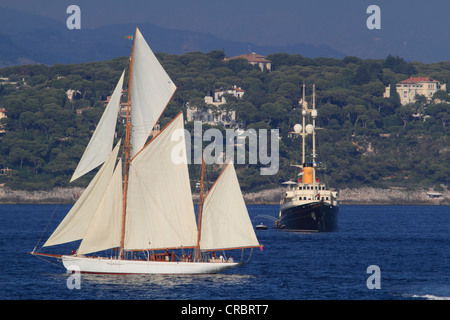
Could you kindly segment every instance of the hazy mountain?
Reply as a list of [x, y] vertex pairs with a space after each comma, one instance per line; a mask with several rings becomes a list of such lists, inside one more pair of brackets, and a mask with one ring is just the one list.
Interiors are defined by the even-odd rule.
[[[128, 24], [122, 24], [105, 26], [94, 29], [69, 30], [64, 23], [39, 16], [5, 8], [0, 8], [0, 66], [14, 65], [28, 63], [42, 63], [46, 64], [63, 63], [76, 63], [100, 60], [105, 60], [120, 56], [126, 56], [130, 54], [132, 41], [124, 38], [128, 35], [134, 34], [136, 25]], [[297, 53], [310, 58], [321, 57], [330, 57], [343, 58], [344, 54], [327, 46], [317, 46], [306, 44], [294, 44], [283, 46], [259, 46], [254, 44], [223, 40], [210, 34], [204, 33], [162, 28], [152, 24], [145, 23], [137, 25], [155, 52], [163, 52], [173, 54], [181, 54], [192, 51], [208, 52], [214, 50], [225, 50], [226, 55], [233, 56], [246, 53], [250, 50], [265, 55], [278, 52]]]

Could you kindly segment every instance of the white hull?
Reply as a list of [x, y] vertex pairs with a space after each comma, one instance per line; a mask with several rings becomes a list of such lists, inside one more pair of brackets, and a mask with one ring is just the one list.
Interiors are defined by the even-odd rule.
[[103, 257], [88, 257], [66, 256], [62, 256], [62, 262], [65, 268], [69, 271], [78, 271], [84, 273], [117, 274], [198, 274], [215, 273], [236, 267], [241, 263], [233, 262], [202, 262], [162, 261], [123, 260], [105, 258]]

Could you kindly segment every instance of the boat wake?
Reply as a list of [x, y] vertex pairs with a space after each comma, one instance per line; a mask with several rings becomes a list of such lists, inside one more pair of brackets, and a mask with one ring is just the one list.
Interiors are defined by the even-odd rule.
[[439, 296], [428, 294], [424, 294], [426, 295], [412, 295], [413, 298], [416, 298], [428, 300], [450, 300], [450, 297], [448, 296]]
[[403, 295], [414, 299], [431, 300], [450, 300], [450, 287], [446, 285], [442, 285], [444, 286], [436, 286], [419, 289], [411, 290], [411, 291], [415, 293], [410, 293]]
[[277, 218], [273, 216], [264, 214], [258, 214], [260, 215], [256, 215], [255, 218], [259, 218], [273, 221], [273, 222], [277, 220]]

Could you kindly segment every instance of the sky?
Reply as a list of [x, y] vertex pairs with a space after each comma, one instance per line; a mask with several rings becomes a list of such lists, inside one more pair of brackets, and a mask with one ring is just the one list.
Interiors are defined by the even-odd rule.
[[[43, 16], [64, 22], [68, 17], [66, 10], [69, 5], [74, 4], [80, 6], [82, 28], [93, 28], [111, 24], [148, 22], [166, 28], [194, 31], [212, 34], [226, 40], [249, 42], [260, 45], [280, 45], [300, 43], [329, 46], [346, 54], [367, 58], [395, 50], [400, 55], [410, 53], [413, 60], [413, 52], [427, 47], [431, 54], [441, 50], [441, 57], [446, 57], [450, 47], [450, 0], [315, 0], [228, 0], [224, 1], [210, 0], [40, 0], [0, 0], [0, 7], [6, 7]], [[370, 5], [376, 5], [380, 7], [381, 29], [368, 30], [365, 22], [372, 15], [365, 12]]]

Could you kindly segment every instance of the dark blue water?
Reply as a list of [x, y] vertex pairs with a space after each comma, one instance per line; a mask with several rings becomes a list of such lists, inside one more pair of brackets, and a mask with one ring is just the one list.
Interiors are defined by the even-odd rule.
[[[339, 231], [332, 233], [309, 234], [281, 232], [272, 228], [272, 221], [265, 216], [277, 216], [278, 206], [262, 205], [249, 206], [249, 213], [255, 226], [261, 222], [269, 226], [269, 230], [255, 231], [265, 250], [254, 250], [250, 262], [223, 274], [184, 276], [150, 275], [81, 275], [81, 288], [69, 290], [67, 286], [68, 275], [61, 265], [48, 263], [28, 253], [37, 243], [51, 216], [55, 212], [41, 245], [71, 207], [63, 205], [0, 205], [0, 299], [90, 299], [205, 300], [239, 299], [249, 300], [346, 299], [396, 300], [419, 299], [450, 299], [450, 207], [440, 206], [341, 206], [339, 216]], [[371, 275], [366, 272], [370, 264], [380, 267], [380, 289], [368, 289], [366, 282]]]

